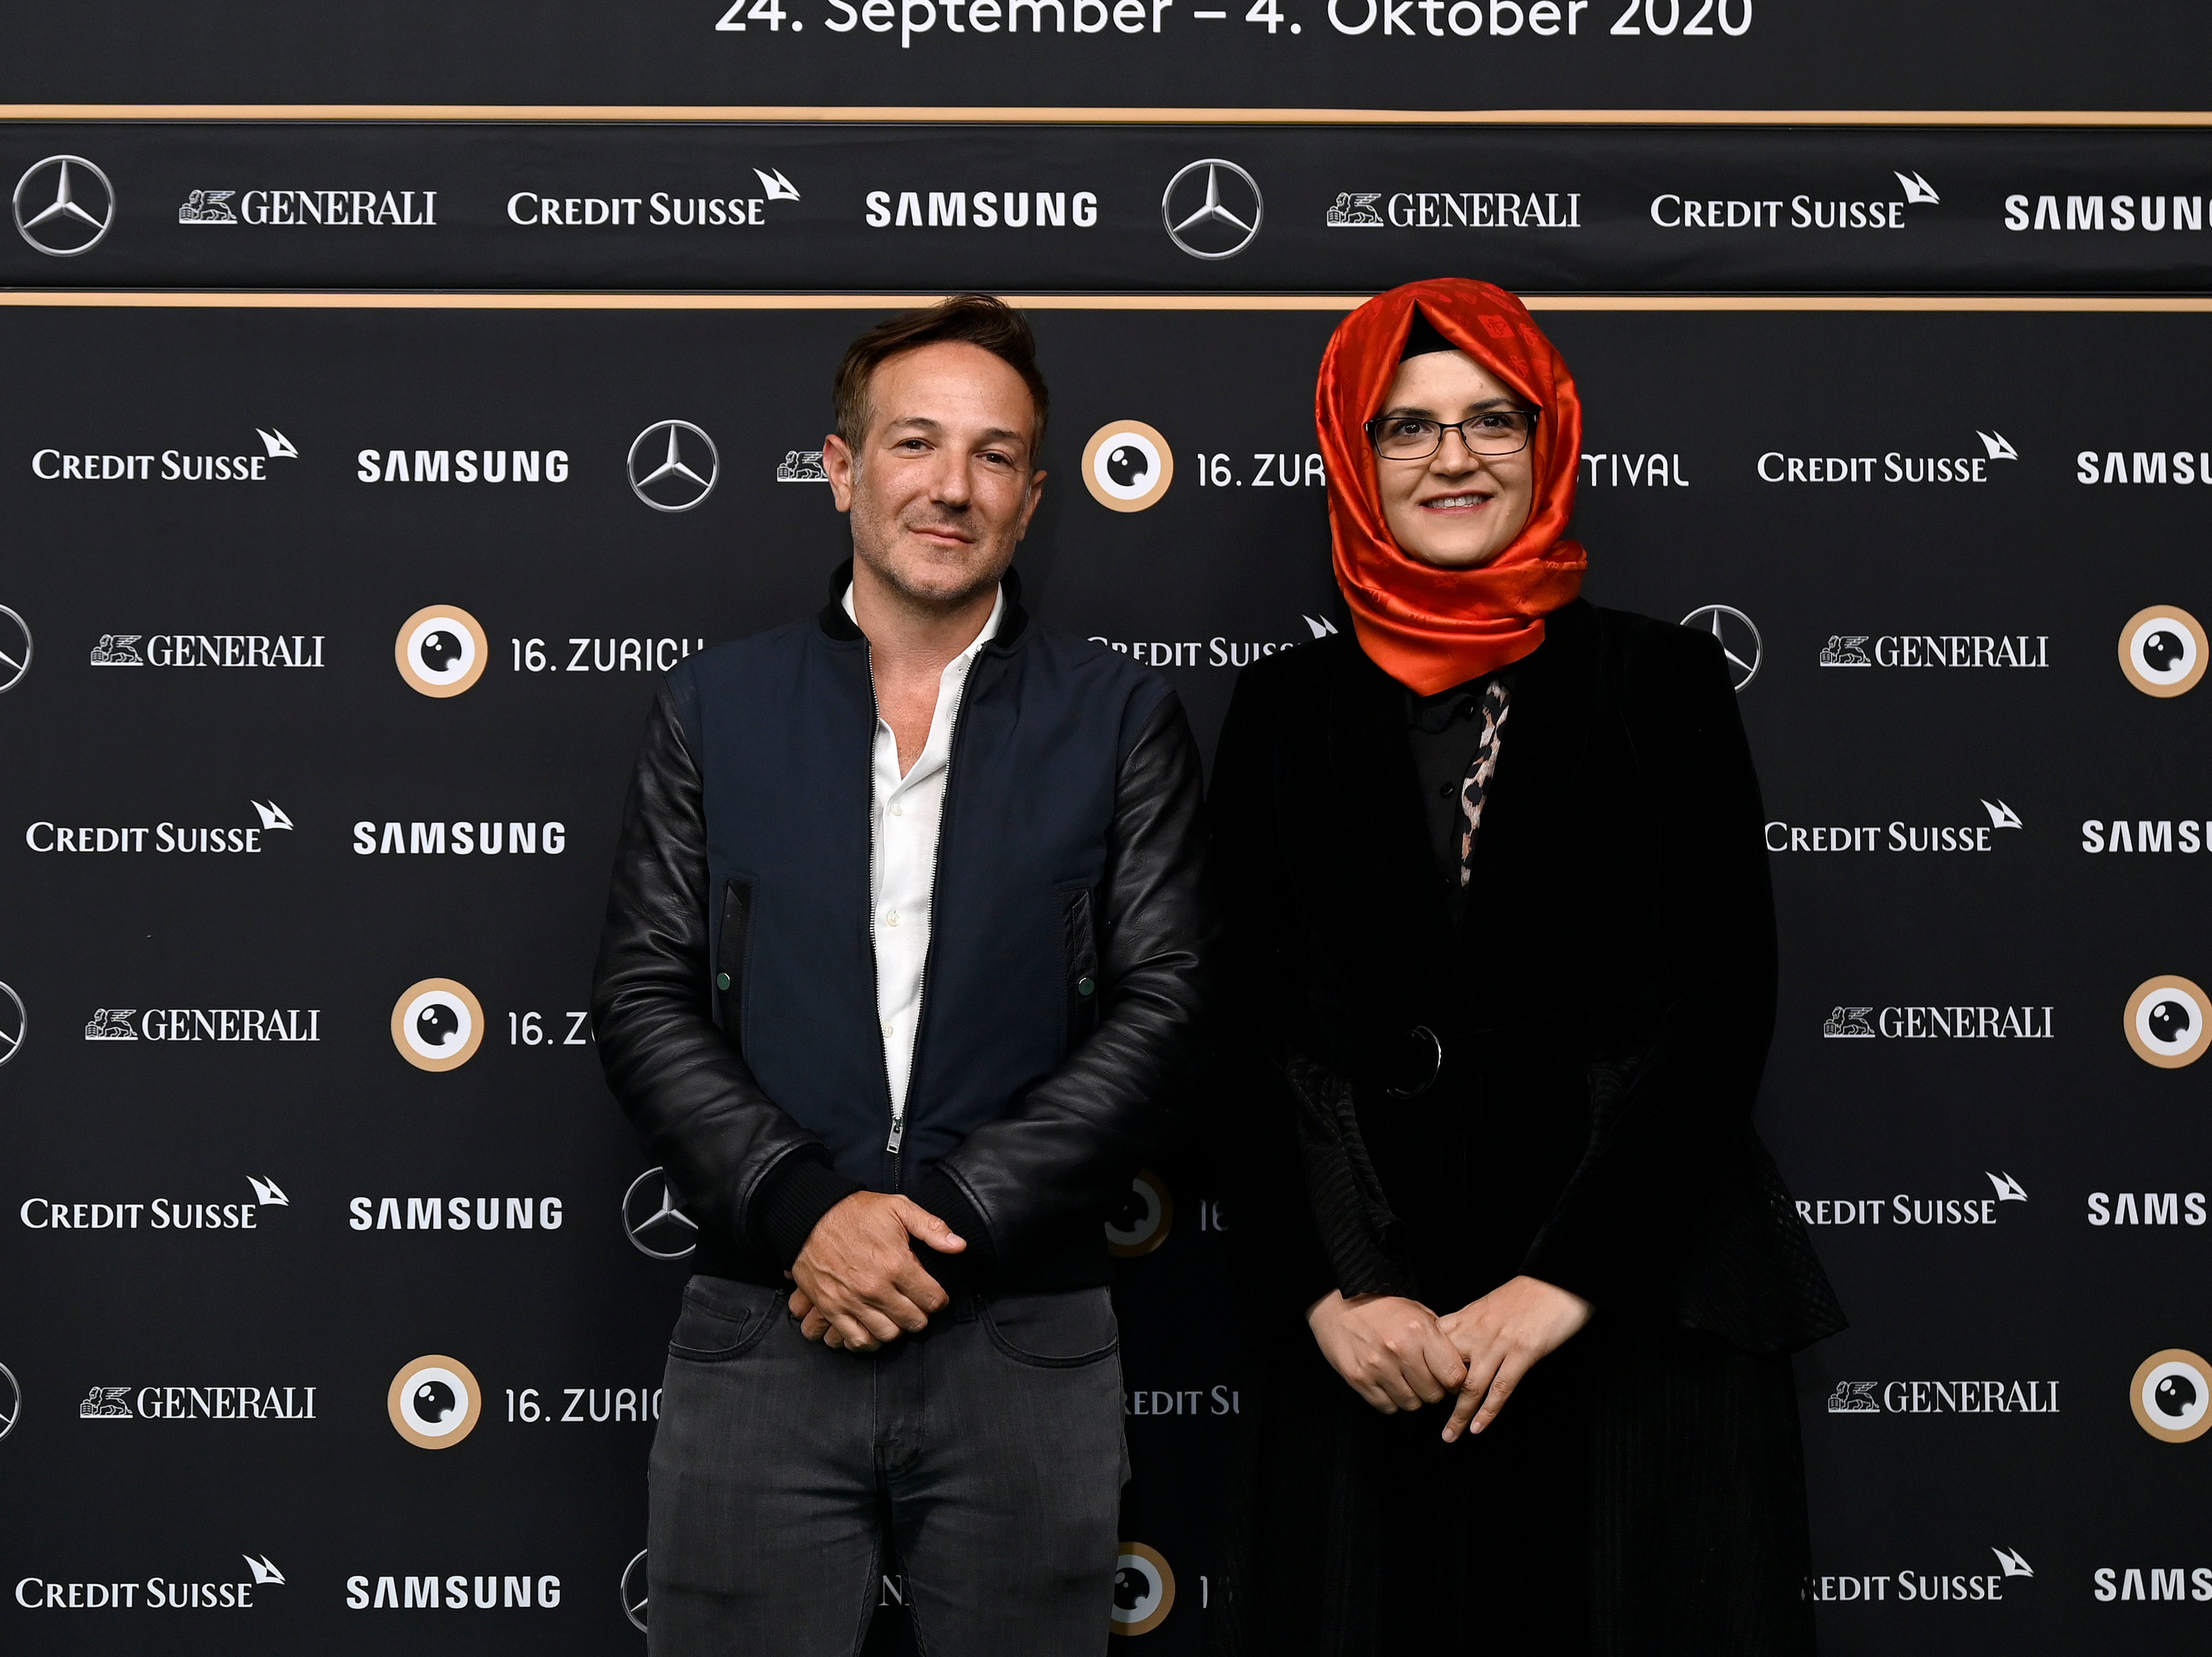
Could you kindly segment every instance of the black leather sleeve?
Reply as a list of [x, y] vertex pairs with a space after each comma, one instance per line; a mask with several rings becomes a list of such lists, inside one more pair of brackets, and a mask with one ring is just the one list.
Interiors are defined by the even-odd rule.
[[1014, 1273], [1079, 1225], [1095, 1224], [1170, 1131], [1201, 1069], [1213, 926], [1203, 887], [1204, 813], [1200, 758], [1179, 700], [1170, 693], [1151, 714], [1121, 765], [1097, 904], [1102, 1012], [1097, 1028], [1005, 1117], [976, 1129], [923, 1180], [915, 1197], [989, 1256], [967, 1261], [967, 1270]]
[[656, 697], [625, 808], [595, 974], [593, 1028], [606, 1079], [643, 1144], [684, 1193], [691, 1216], [748, 1254], [770, 1256], [787, 1267], [822, 1213], [857, 1187], [830, 1167], [827, 1150], [769, 1099], [712, 1016], [708, 937], [707, 844], [700, 775], [685, 736], [686, 685], [679, 677]]

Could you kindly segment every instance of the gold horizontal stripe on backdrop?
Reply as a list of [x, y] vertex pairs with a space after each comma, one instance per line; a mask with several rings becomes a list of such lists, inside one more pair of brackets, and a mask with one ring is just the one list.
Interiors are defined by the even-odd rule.
[[[457, 309], [826, 311], [895, 309], [935, 303], [940, 294], [754, 294], [375, 292], [218, 292], [199, 291], [0, 289], [0, 307], [357, 309]], [[1801, 312], [2212, 313], [2212, 296], [1869, 295], [1520, 295], [1532, 312]], [[1370, 295], [1008, 295], [1007, 303], [1035, 310], [1349, 312]]]
[[926, 123], [1151, 125], [1529, 125], [1853, 126], [2212, 127], [2212, 112], [2154, 111], [1641, 110], [1513, 109], [1450, 111], [1271, 107], [856, 106], [634, 106], [353, 104], [0, 104], [0, 121], [319, 121], [667, 123]]

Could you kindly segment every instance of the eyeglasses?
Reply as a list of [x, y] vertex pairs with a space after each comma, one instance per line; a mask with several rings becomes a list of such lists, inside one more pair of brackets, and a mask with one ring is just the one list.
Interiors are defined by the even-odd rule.
[[1529, 446], [1540, 411], [1504, 409], [1486, 411], [1457, 423], [1442, 423], [1425, 417], [1385, 416], [1366, 422], [1364, 428], [1376, 454], [1382, 459], [1408, 461], [1426, 460], [1437, 453], [1446, 431], [1459, 431], [1462, 444], [1472, 455], [1500, 456], [1520, 452]]

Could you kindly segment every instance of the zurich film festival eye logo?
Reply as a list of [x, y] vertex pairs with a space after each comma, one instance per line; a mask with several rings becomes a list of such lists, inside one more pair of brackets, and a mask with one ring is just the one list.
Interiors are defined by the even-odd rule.
[[1158, 1627], [1172, 1611], [1176, 1593], [1175, 1576], [1165, 1558], [1157, 1550], [1141, 1543], [1126, 1542], [1121, 1545], [1114, 1582], [1110, 1630], [1115, 1636], [1141, 1636]]
[[1261, 192], [1251, 174], [1235, 163], [1216, 157], [1188, 163], [1171, 178], [1162, 198], [1163, 225], [1171, 241], [1188, 256], [1206, 261], [1224, 260], [1242, 253], [1259, 234], [1265, 210]]
[[465, 986], [453, 980], [434, 978], [419, 982], [403, 992], [394, 1006], [391, 1028], [395, 1046], [406, 1062], [425, 1071], [443, 1072], [459, 1069], [475, 1055], [482, 1041], [485, 1021], [479, 1002]]
[[1168, 1185], [1158, 1174], [1146, 1169], [1132, 1178], [1128, 1190], [1115, 1205], [1103, 1223], [1109, 1252], [1119, 1258], [1135, 1258], [1154, 1252], [1166, 1241], [1174, 1223], [1174, 1204]]
[[684, 1198], [664, 1169], [654, 1167], [638, 1176], [626, 1190], [622, 1205], [623, 1227], [630, 1243], [642, 1253], [656, 1260], [677, 1260], [690, 1254], [697, 1246], [698, 1224], [683, 1208]]
[[458, 606], [433, 605], [418, 611], [404, 623], [395, 642], [395, 659], [399, 673], [410, 687], [427, 697], [441, 698], [459, 696], [475, 685], [489, 661], [487, 636], [476, 618]]
[[1141, 512], [1160, 501], [1173, 481], [1175, 466], [1172, 450], [1162, 433], [1143, 422], [1121, 419], [1101, 427], [1087, 442], [1082, 461], [1082, 476], [1093, 497], [1110, 510], [1128, 513]]
[[1711, 633], [1720, 643], [1734, 688], [1740, 692], [1754, 679], [1763, 661], [1763, 643], [1759, 631], [1745, 612], [1723, 605], [1707, 605], [1693, 610], [1683, 618], [1680, 625]]
[[19, 180], [13, 195], [14, 220], [20, 236], [34, 250], [55, 258], [73, 258], [89, 252], [105, 238], [114, 221], [116, 204], [112, 185], [100, 168], [76, 155], [55, 155], [35, 163]]
[[402, 1437], [417, 1447], [434, 1450], [452, 1447], [469, 1436], [481, 1415], [482, 1392], [471, 1371], [458, 1360], [443, 1355], [428, 1355], [409, 1362], [395, 1376], [388, 1393], [388, 1412], [393, 1426]]
[[2195, 687], [2204, 673], [2208, 654], [2206, 632], [2194, 616], [2176, 606], [2150, 606], [2130, 618], [2121, 631], [2118, 643], [2119, 666], [2130, 684], [2145, 694], [2163, 698], [2178, 697]]
[[697, 508], [712, 492], [719, 478], [719, 451], [710, 436], [700, 426], [684, 420], [664, 419], [647, 426], [634, 440], [627, 454], [627, 473], [630, 486], [639, 500], [659, 513], [678, 514]]
[[2193, 1063], [2205, 1051], [2208, 1011], [2212, 1005], [2204, 990], [2186, 978], [2163, 976], [2146, 981], [2133, 992], [2124, 1011], [2124, 1028], [2128, 1041], [2138, 1057], [2157, 1068], [2180, 1069]]
[[33, 644], [30, 630], [20, 613], [4, 606], [0, 606], [0, 695], [15, 688], [27, 674], [32, 661]]
[[2170, 1444], [2189, 1442], [2203, 1435], [2212, 1425], [2207, 1409], [2212, 1407], [2212, 1364], [2191, 1351], [2176, 1349], [2154, 1353], [2139, 1366], [2131, 1382], [2130, 1401], [2137, 1423], [2152, 1436]]

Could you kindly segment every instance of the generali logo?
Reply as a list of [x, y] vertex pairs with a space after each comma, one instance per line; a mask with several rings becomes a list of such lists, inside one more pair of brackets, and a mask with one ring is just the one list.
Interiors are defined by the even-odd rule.
[[228, 227], [250, 226], [355, 228], [406, 227], [434, 228], [436, 191], [292, 188], [201, 189], [191, 190], [178, 209], [176, 220], [180, 225]]
[[151, 1420], [166, 1421], [311, 1421], [315, 1419], [315, 1386], [285, 1386], [161, 1385], [137, 1386], [94, 1385], [78, 1405], [78, 1418], [88, 1421]]
[[1829, 1039], [2053, 1039], [2052, 1006], [1923, 1005], [1881, 1007], [1838, 1004], [1823, 1022], [1822, 1036]]
[[2054, 1415], [2060, 1411], [2058, 1380], [1838, 1380], [1826, 1402], [1827, 1413], [1846, 1415], [1892, 1414], [1932, 1415], [1996, 1414]]

